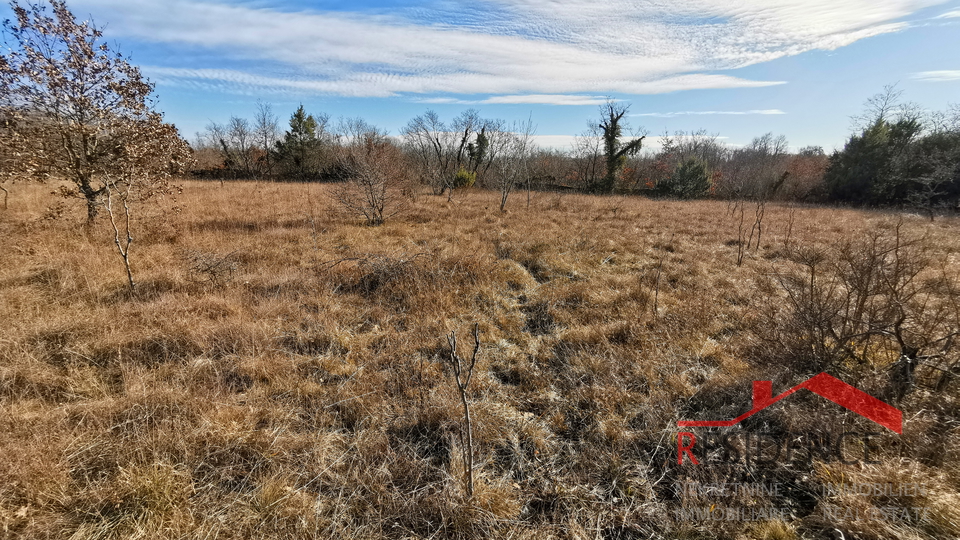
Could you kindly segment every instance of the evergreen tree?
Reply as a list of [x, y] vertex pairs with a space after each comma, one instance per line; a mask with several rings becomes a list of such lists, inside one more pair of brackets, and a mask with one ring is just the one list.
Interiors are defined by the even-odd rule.
[[832, 154], [824, 181], [832, 200], [860, 205], [879, 205], [900, 203], [907, 197], [909, 186], [901, 172], [906, 164], [905, 157], [922, 127], [915, 118], [901, 118], [892, 123], [882, 118], [878, 118], [858, 135], [851, 136], [843, 149]]
[[290, 129], [284, 133], [283, 141], [277, 141], [276, 160], [284, 165], [288, 174], [302, 181], [315, 177], [318, 172], [318, 164], [317, 153], [321, 142], [318, 132], [318, 123], [312, 115], [307, 115], [302, 104], [291, 117], [289, 123]]
[[711, 188], [710, 176], [704, 163], [696, 158], [690, 157], [677, 165], [672, 175], [657, 185], [657, 193], [663, 196], [690, 199], [701, 197], [707, 194]]

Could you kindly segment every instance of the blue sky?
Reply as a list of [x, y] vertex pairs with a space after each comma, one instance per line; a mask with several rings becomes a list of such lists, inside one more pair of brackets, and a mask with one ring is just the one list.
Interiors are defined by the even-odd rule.
[[767, 131], [786, 135], [792, 147], [820, 144], [828, 150], [841, 145], [850, 131], [850, 116], [861, 112], [864, 101], [891, 83], [924, 108], [940, 110], [960, 101], [960, 2], [931, 0], [646, 0], [438, 0], [429, 2], [257, 0], [246, 1], [186, 0], [67, 0], [79, 18], [92, 17], [157, 86], [160, 107], [189, 139], [212, 120], [222, 122], [235, 115], [252, 118], [257, 99], [271, 104], [283, 123], [301, 102], [309, 112], [362, 118], [397, 135], [411, 117], [431, 108], [448, 120], [466, 108], [477, 108], [483, 116], [511, 121], [532, 118], [542, 143], [561, 147], [598, 115], [598, 105], [607, 95], [630, 104], [632, 127], [643, 127], [653, 136], [669, 131], [705, 129], [731, 144], [744, 144]]

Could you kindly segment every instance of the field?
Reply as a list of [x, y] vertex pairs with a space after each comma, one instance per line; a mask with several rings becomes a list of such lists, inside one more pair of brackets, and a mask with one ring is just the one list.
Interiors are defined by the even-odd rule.
[[[849, 285], [830, 270], [858, 268], [865, 276], [891, 259], [902, 294], [879, 291], [858, 308], [886, 321], [890, 304], [904, 309], [904, 335], [942, 363], [956, 358], [947, 336], [957, 328], [960, 219], [818, 207], [766, 205], [759, 245], [743, 249], [738, 209], [723, 201], [687, 202], [547, 193], [514, 193], [504, 213], [498, 212], [498, 193], [466, 190], [448, 198], [421, 194], [406, 212], [374, 228], [341, 214], [320, 184], [186, 182], [181, 196], [137, 209], [131, 258], [137, 288], [130, 292], [108, 220], [86, 228], [78, 202], [52, 212], [51, 186], [15, 186], [0, 222], [0, 538], [556, 538], [560, 539], [701, 538], [952, 538], [960, 536], [960, 455], [958, 383], [934, 368], [916, 368], [916, 384], [894, 401], [890, 371], [901, 352], [887, 334], [864, 332], [841, 342], [815, 333], [836, 322], [801, 317]], [[880, 434], [875, 463], [814, 460], [811, 464], [730, 467], [677, 465], [677, 420], [734, 418], [749, 408], [752, 380], [772, 380], [775, 394], [824, 370], [903, 409], [904, 434]], [[756, 416], [753, 428], [780, 433], [852, 430], [881, 433], [884, 429], [808, 392]], [[773, 502], [788, 514], [751, 520], [687, 519], [679, 511], [718, 504], [756, 509], [767, 503], [741, 494], [721, 500], [678, 492], [677, 484], [688, 482], [776, 482], [789, 488]], [[476, 323], [481, 346], [467, 394], [472, 423], [475, 493], [465, 494], [461, 403], [450, 367], [448, 337], [455, 331], [461, 357], [469, 360]], [[924, 493], [876, 494], [827, 493], [820, 488], [838, 483], [922, 483]], [[923, 509], [923, 517], [861, 519], [871, 508]], [[803, 297], [807, 274], [829, 285]], [[754, 205], [746, 205], [746, 231], [754, 224]]]

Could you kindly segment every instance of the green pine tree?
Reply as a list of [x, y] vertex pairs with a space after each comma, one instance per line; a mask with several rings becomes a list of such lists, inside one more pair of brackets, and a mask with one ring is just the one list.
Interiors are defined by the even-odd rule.
[[303, 181], [315, 176], [318, 172], [316, 156], [320, 142], [317, 132], [317, 123], [313, 116], [306, 114], [302, 103], [290, 119], [290, 130], [286, 131], [283, 140], [277, 142], [276, 155], [276, 160], [284, 165], [288, 174], [299, 180]]

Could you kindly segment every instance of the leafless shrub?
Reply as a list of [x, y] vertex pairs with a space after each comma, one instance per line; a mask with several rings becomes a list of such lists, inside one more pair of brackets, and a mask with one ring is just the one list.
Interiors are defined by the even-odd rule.
[[670, 242], [667, 246], [661, 246], [656, 269], [655, 287], [653, 307], [653, 313], [654, 317], [657, 317], [659, 312], [659, 297], [663, 262], [667, 252], [673, 250], [666, 247], [672, 246], [673, 238], [672, 236]]
[[367, 301], [373, 301], [386, 312], [396, 314], [431, 313], [467, 303], [472, 299], [458, 297], [454, 295], [439, 297], [437, 292], [465, 286], [474, 286], [490, 268], [480, 259], [458, 259], [435, 256], [429, 253], [422, 252], [413, 254], [402, 253], [393, 255], [377, 254], [367, 254], [321, 263], [318, 275], [332, 293], [359, 295]]
[[450, 356], [446, 360], [453, 371], [454, 379], [463, 409], [463, 423], [460, 430], [460, 441], [464, 466], [464, 487], [468, 498], [472, 498], [474, 491], [473, 468], [473, 436], [469, 403], [467, 397], [467, 389], [472, 378], [478, 355], [480, 349], [479, 324], [475, 324], [473, 331], [475, 344], [469, 362], [458, 355], [456, 333], [452, 332], [447, 338], [450, 349]]
[[415, 269], [416, 262], [421, 258], [428, 257], [428, 253], [419, 253], [409, 256], [402, 254], [395, 257], [378, 254], [371, 254], [354, 257], [350, 257], [326, 262], [321, 264], [322, 269], [329, 270], [346, 263], [352, 263], [357, 271], [356, 279], [351, 288], [362, 292], [371, 293], [403, 277]]
[[189, 277], [193, 282], [206, 283], [218, 287], [228, 284], [234, 279], [239, 266], [235, 256], [236, 252], [232, 252], [225, 255], [202, 251], [190, 250], [182, 253], [182, 258], [186, 264]]
[[[129, 256], [131, 245], [133, 241], [130, 218], [129, 191], [129, 185], [119, 188], [115, 184], [106, 183], [106, 207], [111, 225], [114, 231], [114, 243], [123, 262], [128, 279], [129, 287], [132, 291], [135, 287]], [[120, 202], [120, 209], [115, 205], [116, 200]]]
[[356, 138], [356, 142], [346, 147], [340, 159], [341, 168], [345, 171], [346, 180], [335, 187], [331, 192], [333, 199], [349, 214], [363, 218], [368, 225], [375, 226], [383, 224], [386, 219], [395, 215], [404, 210], [409, 199], [409, 191], [410, 175], [402, 154], [382, 133], [372, 130], [364, 133]]
[[510, 193], [524, 181], [527, 181], [529, 189], [530, 171], [530, 158], [534, 151], [534, 145], [532, 137], [536, 129], [531, 120], [521, 123], [515, 123], [511, 132], [502, 131], [496, 134], [494, 141], [495, 146], [494, 169], [496, 176], [496, 186], [500, 193], [500, 212], [504, 211]]
[[861, 374], [887, 367], [891, 397], [901, 400], [915, 385], [914, 371], [923, 363], [949, 374], [957, 362], [952, 346], [960, 327], [956, 278], [944, 266], [936, 267], [923, 237], [907, 237], [899, 223], [889, 230], [882, 229], [871, 232], [864, 238], [845, 242], [832, 250], [798, 247], [791, 252], [790, 258], [800, 266], [800, 271], [778, 274], [775, 278], [786, 295], [785, 309], [777, 309], [764, 321], [770, 326], [760, 332], [801, 366], [813, 370], [837, 370]]
[[[741, 266], [747, 252], [752, 245], [755, 251], [759, 249], [763, 230], [763, 220], [766, 210], [766, 199], [758, 199], [754, 201], [754, 220], [748, 231], [746, 225], [749, 221], [746, 216], [747, 214], [746, 209], [748, 201], [742, 199], [738, 199], [731, 202], [729, 206], [731, 214], [737, 221], [737, 227], [738, 235], [736, 243], [737, 249], [737, 257], [736, 262], [737, 266]], [[756, 242], [754, 242], [754, 236], [756, 236]]]

